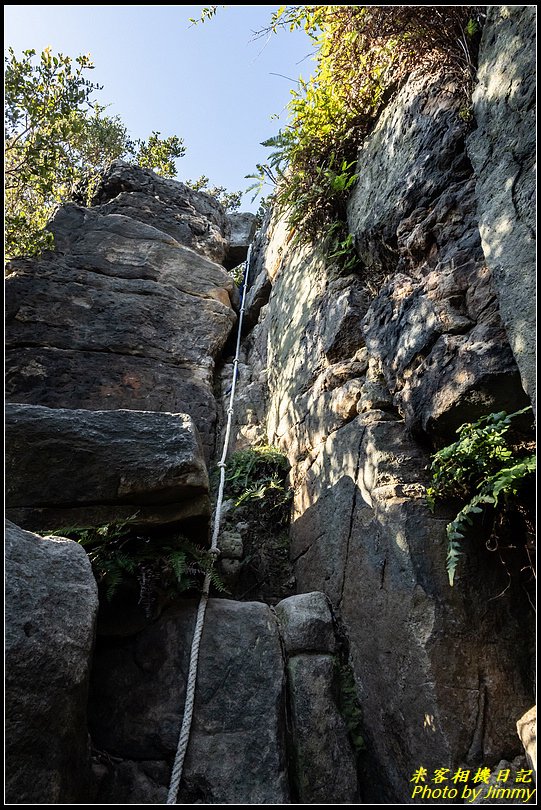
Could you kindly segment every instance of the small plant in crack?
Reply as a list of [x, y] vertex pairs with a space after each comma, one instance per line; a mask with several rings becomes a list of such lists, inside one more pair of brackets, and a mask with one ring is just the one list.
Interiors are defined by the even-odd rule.
[[127, 522], [118, 522], [91, 528], [71, 527], [59, 530], [54, 533], [80, 542], [87, 553], [99, 586], [108, 601], [112, 600], [123, 586], [136, 584], [139, 596], [139, 604], [148, 616], [152, 615], [157, 600], [169, 600], [200, 586], [203, 577], [208, 573], [215, 588], [219, 591], [227, 590], [213, 566], [213, 559], [208, 550], [192, 542], [179, 532], [147, 533], [142, 529], [136, 529]]
[[281, 526], [289, 521], [289, 510], [293, 492], [286, 482], [290, 466], [286, 456], [278, 448], [268, 445], [260, 445], [233, 453], [228, 464], [225, 481], [227, 496], [235, 500], [235, 508], [248, 507], [264, 510], [272, 515]]

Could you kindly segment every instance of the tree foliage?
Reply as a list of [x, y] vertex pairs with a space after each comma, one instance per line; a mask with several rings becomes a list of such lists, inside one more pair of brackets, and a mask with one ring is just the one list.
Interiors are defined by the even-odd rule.
[[243, 192], [241, 191], [230, 192], [223, 186], [210, 185], [209, 177], [202, 175], [196, 180], [188, 180], [184, 182], [188, 187], [196, 191], [201, 191], [205, 192], [216, 199], [223, 207], [226, 212], [232, 212], [236, 211], [240, 208]]
[[[199, 18], [189, 18], [189, 22], [190, 22], [194, 25], [201, 23], [203, 23], [207, 20], [211, 19], [217, 14], [218, 5], [212, 5], [208, 7], [203, 7]], [[220, 7], [225, 8], [225, 6], [223, 5]]]
[[129, 144], [128, 152], [132, 153], [134, 157], [133, 162], [142, 167], [150, 168], [163, 177], [172, 178], [176, 176], [177, 172], [174, 159], [184, 156], [185, 150], [182, 139], [177, 136], [171, 136], [164, 139], [160, 138], [160, 132], [154, 131], [149, 137], [147, 141], [136, 141], [133, 145]]
[[102, 87], [86, 78], [94, 66], [89, 55], [81, 55], [74, 59], [61, 53], [54, 55], [49, 47], [38, 56], [33, 49], [24, 51], [19, 59], [11, 47], [5, 60], [5, 250], [7, 257], [33, 254], [52, 246], [52, 234], [43, 230], [56, 205], [67, 199], [81, 181], [85, 181], [90, 195], [98, 173], [113, 159], [122, 157], [151, 168], [169, 178], [176, 174], [174, 158], [183, 156], [185, 150], [181, 139], [175, 136], [161, 140], [159, 132], [153, 132], [148, 141], [132, 140], [118, 117], [106, 116], [104, 107], [96, 101], [94, 95]]

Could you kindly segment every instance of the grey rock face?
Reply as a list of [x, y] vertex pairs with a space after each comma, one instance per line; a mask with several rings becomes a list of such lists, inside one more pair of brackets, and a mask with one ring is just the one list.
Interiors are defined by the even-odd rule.
[[348, 741], [346, 725], [337, 708], [335, 694], [333, 690], [334, 664], [333, 657], [329, 655], [300, 654], [290, 659], [288, 665], [288, 678], [292, 711], [293, 735], [297, 768], [296, 778], [300, 804], [355, 803], [359, 801], [356, 769], [354, 756]]
[[[244, 341], [241, 348], [231, 435], [233, 439], [232, 450], [244, 449], [250, 445], [266, 443], [266, 430], [265, 426], [267, 406], [267, 325], [263, 320], [262, 324], [257, 324]], [[220, 393], [220, 406], [219, 411], [221, 436], [216, 445], [222, 447], [223, 435], [229, 404], [233, 371], [232, 357], [228, 359], [219, 372]]]
[[122, 410], [116, 411], [94, 411], [46, 408], [39, 406], [7, 404], [6, 409], [6, 463], [7, 483], [6, 500], [8, 516], [26, 527], [38, 530], [72, 526], [102, 525], [113, 520], [129, 520], [136, 524], [168, 523], [190, 517], [199, 517], [206, 521], [209, 515], [208, 476], [198, 435], [193, 420], [185, 414], [171, 414]]
[[[239, 298], [233, 281], [221, 267], [147, 222], [158, 222], [141, 202], [131, 202], [138, 207], [136, 217], [97, 208], [86, 209], [70, 204], [60, 209], [50, 226], [56, 238], [57, 252], [37, 260], [18, 260], [12, 263], [6, 285], [7, 398], [11, 401], [65, 408], [154, 410], [191, 413], [196, 423], [208, 458], [214, 445], [215, 405], [212, 389], [214, 362], [222, 348], [236, 319], [232, 306]], [[140, 196], [148, 199], [147, 172], [130, 169], [130, 183], [140, 179]]]
[[246, 311], [244, 317], [244, 327], [246, 331], [256, 324], [261, 309], [268, 301], [273, 281], [281, 269], [289, 238], [286, 222], [273, 215], [272, 208], [268, 208], [262, 226], [256, 234], [253, 243], [249, 271], [249, 287], [246, 300]]
[[[188, 803], [196, 800], [208, 803], [289, 803], [289, 794], [286, 772], [283, 710], [284, 688], [284, 668], [276, 620], [267, 605], [212, 599], [209, 604], [202, 641], [193, 726], [179, 800]], [[171, 767], [182, 716], [185, 685], [195, 613], [193, 604], [171, 609], [144, 631], [128, 639], [102, 640], [96, 651], [89, 714], [93, 742], [98, 748], [128, 760], [165, 762]], [[148, 792], [148, 774], [145, 780], [140, 774], [146, 768], [138, 762], [136, 766], [121, 765], [123, 770], [107, 777], [115, 786], [115, 794], [123, 804], [129, 795], [139, 803]], [[152, 795], [161, 795], [159, 787], [169, 777], [155, 772], [151, 779], [159, 786], [152, 788]], [[141, 794], [134, 783], [135, 777], [143, 786]], [[134, 771], [129, 779], [125, 771], [130, 768]]]
[[[481, 415], [502, 409], [512, 412], [526, 404], [517, 368], [502, 325], [491, 317], [488, 323], [482, 319], [476, 324], [471, 317], [449, 312], [448, 300], [441, 297], [442, 278], [438, 269], [420, 284], [402, 274], [397, 274], [387, 283], [364, 319], [365, 336], [368, 349], [380, 362], [394, 401], [410, 426], [424, 431], [434, 437], [450, 439], [459, 425], [466, 421], [473, 421]], [[447, 275], [449, 280], [447, 292], [464, 299], [472, 290], [477, 270], [469, 273], [462, 268], [462, 278], [456, 284], [456, 274], [451, 268]], [[458, 332], [445, 331], [442, 308], [449, 313], [446, 324], [456, 323]], [[431, 282], [437, 279], [436, 284], [430, 289]]]
[[120, 160], [116, 160], [108, 168], [95, 191], [92, 205], [102, 214], [120, 214], [152, 225], [172, 237], [178, 242], [219, 263], [223, 262], [228, 246], [227, 235], [229, 226], [222, 207], [215, 198], [203, 192], [196, 192], [177, 180], [162, 178], [149, 169], [132, 166]]
[[247, 255], [249, 246], [253, 240], [256, 228], [256, 218], [254, 214], [247, 212], [236, 212], [225, 215], [228, 227], [228, 245], [226, 261], [228, 267], [235, 267], [245, 260]]
[[484, 255], [492, 272], [501, 312], [510, 344], [519, 368], [524, 388], [535, 404], [535, 344], [536, 310], [535, 298], [536, 280], [535, 270], [536, 256], [536, 182], [535, 171], [536, 149], [536, 81], [535, 77], [536, 9], [532, 6], [489, 6], [481, 42], [477, 77], [478, 83], [473, 96], [473, 108], [477, 127], [468, 139], [468, 149], [476, 174], [480, 233]]
[[[460, 423], [492, 410], [515, 409], [526, 403], [520, 377], [506, 338], [481, 246], [476, 216], [475, 181], [464, 148], [465, 124], [459, 114], [463, 102], [456, 88], [440, 78], [413, 78], [389, 106], [361, 154], [361, 177], [349, 210], [349, 220], [364, 267], [364, 277], [375, 298], [370, 302], [351, 278], [343, 288], [330, 278], [314, 252], [293, 249], [276, 223], [268, 231], [256, 260], [273, 285], [246, 358], [266, 356], [267, 407], [262, 420], [269, 440], [288, 454], [294, 491], [290, 547], [299, 591], [323, 590], [342, 617], [350, 641], [350, 655], [363, 712], [366, 760], [380, 775], [379, 785], [363, 785], [364, 801], [399, 801], [411, 793], [409, 779], [421, 761], [429, 768], [443, 763], [492, 761], [518, 752], [515, 718], [532, 703], [528, 645], [533, 625], [525, 596], [515, 584], [508, 591], [504, 567], [479, 544], [467, 544], [454, 589], [450, 589], [445, 572], [446, 524], [455, 514], [445, 511], [431, 515], [425, 501], [429, 455], [413, 438], [411, 427], [437, 441], [451, 437]], [[238, 425], [237, 434], [242, 442], [244, 426]], [[525, 616], [522, 631], [515, 617]]]
[[80, 545], [64, 538], [42, 538], [6, 521], [6, 660], [6, 798], [8, 803], [51, 804], [87, 801], [90, 779], [90, 755], [86, 719], [89, 671], [98, 603], [97, 588], [87, 556]]
[[465, 102], [457, 86], [442, 77], [412, 77], [385, 110], [374, 132], [367, 140], [359, 156], [359, 180], [348, 207], [348, 219], [368, 283], [380, 290], [363, 320], [363, 333], [369, 353], [378, 359], [387, 385], [408, 426], [441, 440], [450, 438], [461, 423], [497, 409], [514, 410], [526, 404], [514, 358], [507, 343], [481, 245], [477, 223], [475, 180], [463, 146], [467, 127], [460, 113]]
[[275, 606], [275, 610], [280, 624], [281, 632], [286, 652], [290, 655], [305, 652], [324, 652], [331, 653], [335, 652], [336, 644], [331, 611], [328, 600], [322, 592], [312, 592], [293, 596], [283, 600]]
[[414, 74], [384, 111], [375, 130], [362, 147], [359, 156], [359, 178], [348, 205], [348, 219], [359, 255], [368, 270], [394, 272], [398, 258], [397, 232], [401, 223], [415, 211], [418, 216], [430, 214], [428, 208], [468, 170], [457, 146], [464, 135], [465, 125], [458, 114], [462, 100], [455, 84], [442, 75], [421, 75]]

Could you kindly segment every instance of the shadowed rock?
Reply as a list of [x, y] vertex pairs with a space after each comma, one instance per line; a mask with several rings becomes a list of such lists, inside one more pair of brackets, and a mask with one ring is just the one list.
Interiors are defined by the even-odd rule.
[[5, 619], [6, 641], [5, 664], [6, 730], [6, 799], [8, 804], [68, 804], [87, 801], [90, 775], [90, 754], [86, 718], [89, 671], [98, 603], [97, 588], [88, 559], [82, 547], [70, 540], [56, 537], [44, 538], [23, 530], [6, 520], [6, 608]]
[[235, 267], [245, 260], [256, 229], [256, 218], [254, 214], [247, 212], [235, 212], [227, 215], [227, 220], [229, 240], [225, 265], [230, 268]]
[[[202, 640], [193, 725], [179, 798], [183, 803], [288, 803], [290, 799], [286, 773], [283, 705], [284, 691], [284, 668], [277, 623], [269, 607], [260, 603], [242, 603], [213, 598], [209, 604]], [[167, 611], [156, 623], [129, 639], [103, 639], [96, 652], [90, 702], [90, 724], [95, 745], [129, 761], [117, 767], [112, 764], [101, 785], [98, 800], [110, 801], [111, 789], [119, 802], [124, 803], [130, 795], [139, 803], [152, 787], [155, 801], [164, 802], [183, 711], [186, 678], [195, 617], [195, 605], [185, 604]], [[149, 761], [166, 763], [162, 771], [153, 770], [154, 789], [148, 778]]]
[[6, 408], [6, 435], [7, 515], [24, 526], [36, 530], [102, 525], [113, 521], [128, 520], [136, 524], [160, 524], [196, 517], [205, 522], [209, 515], [208, 478], [200, 443], [193, 421], [188, 415], [123, 410], [97, 411], [53, 409], [36, 406], [8, 404]]

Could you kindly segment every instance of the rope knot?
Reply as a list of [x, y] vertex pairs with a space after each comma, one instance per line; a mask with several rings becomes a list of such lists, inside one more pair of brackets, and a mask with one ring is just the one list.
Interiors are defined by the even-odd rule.
[[221, 551], [218, 547], [214, 547], [209, 550], [209, 553], [213, 558], [215, 560], [220, 556], [221, 552]]
[[225, 468], [226, 466], [226, 462], [222, 461], [219, 461], [216, 466], [219, 468]]

